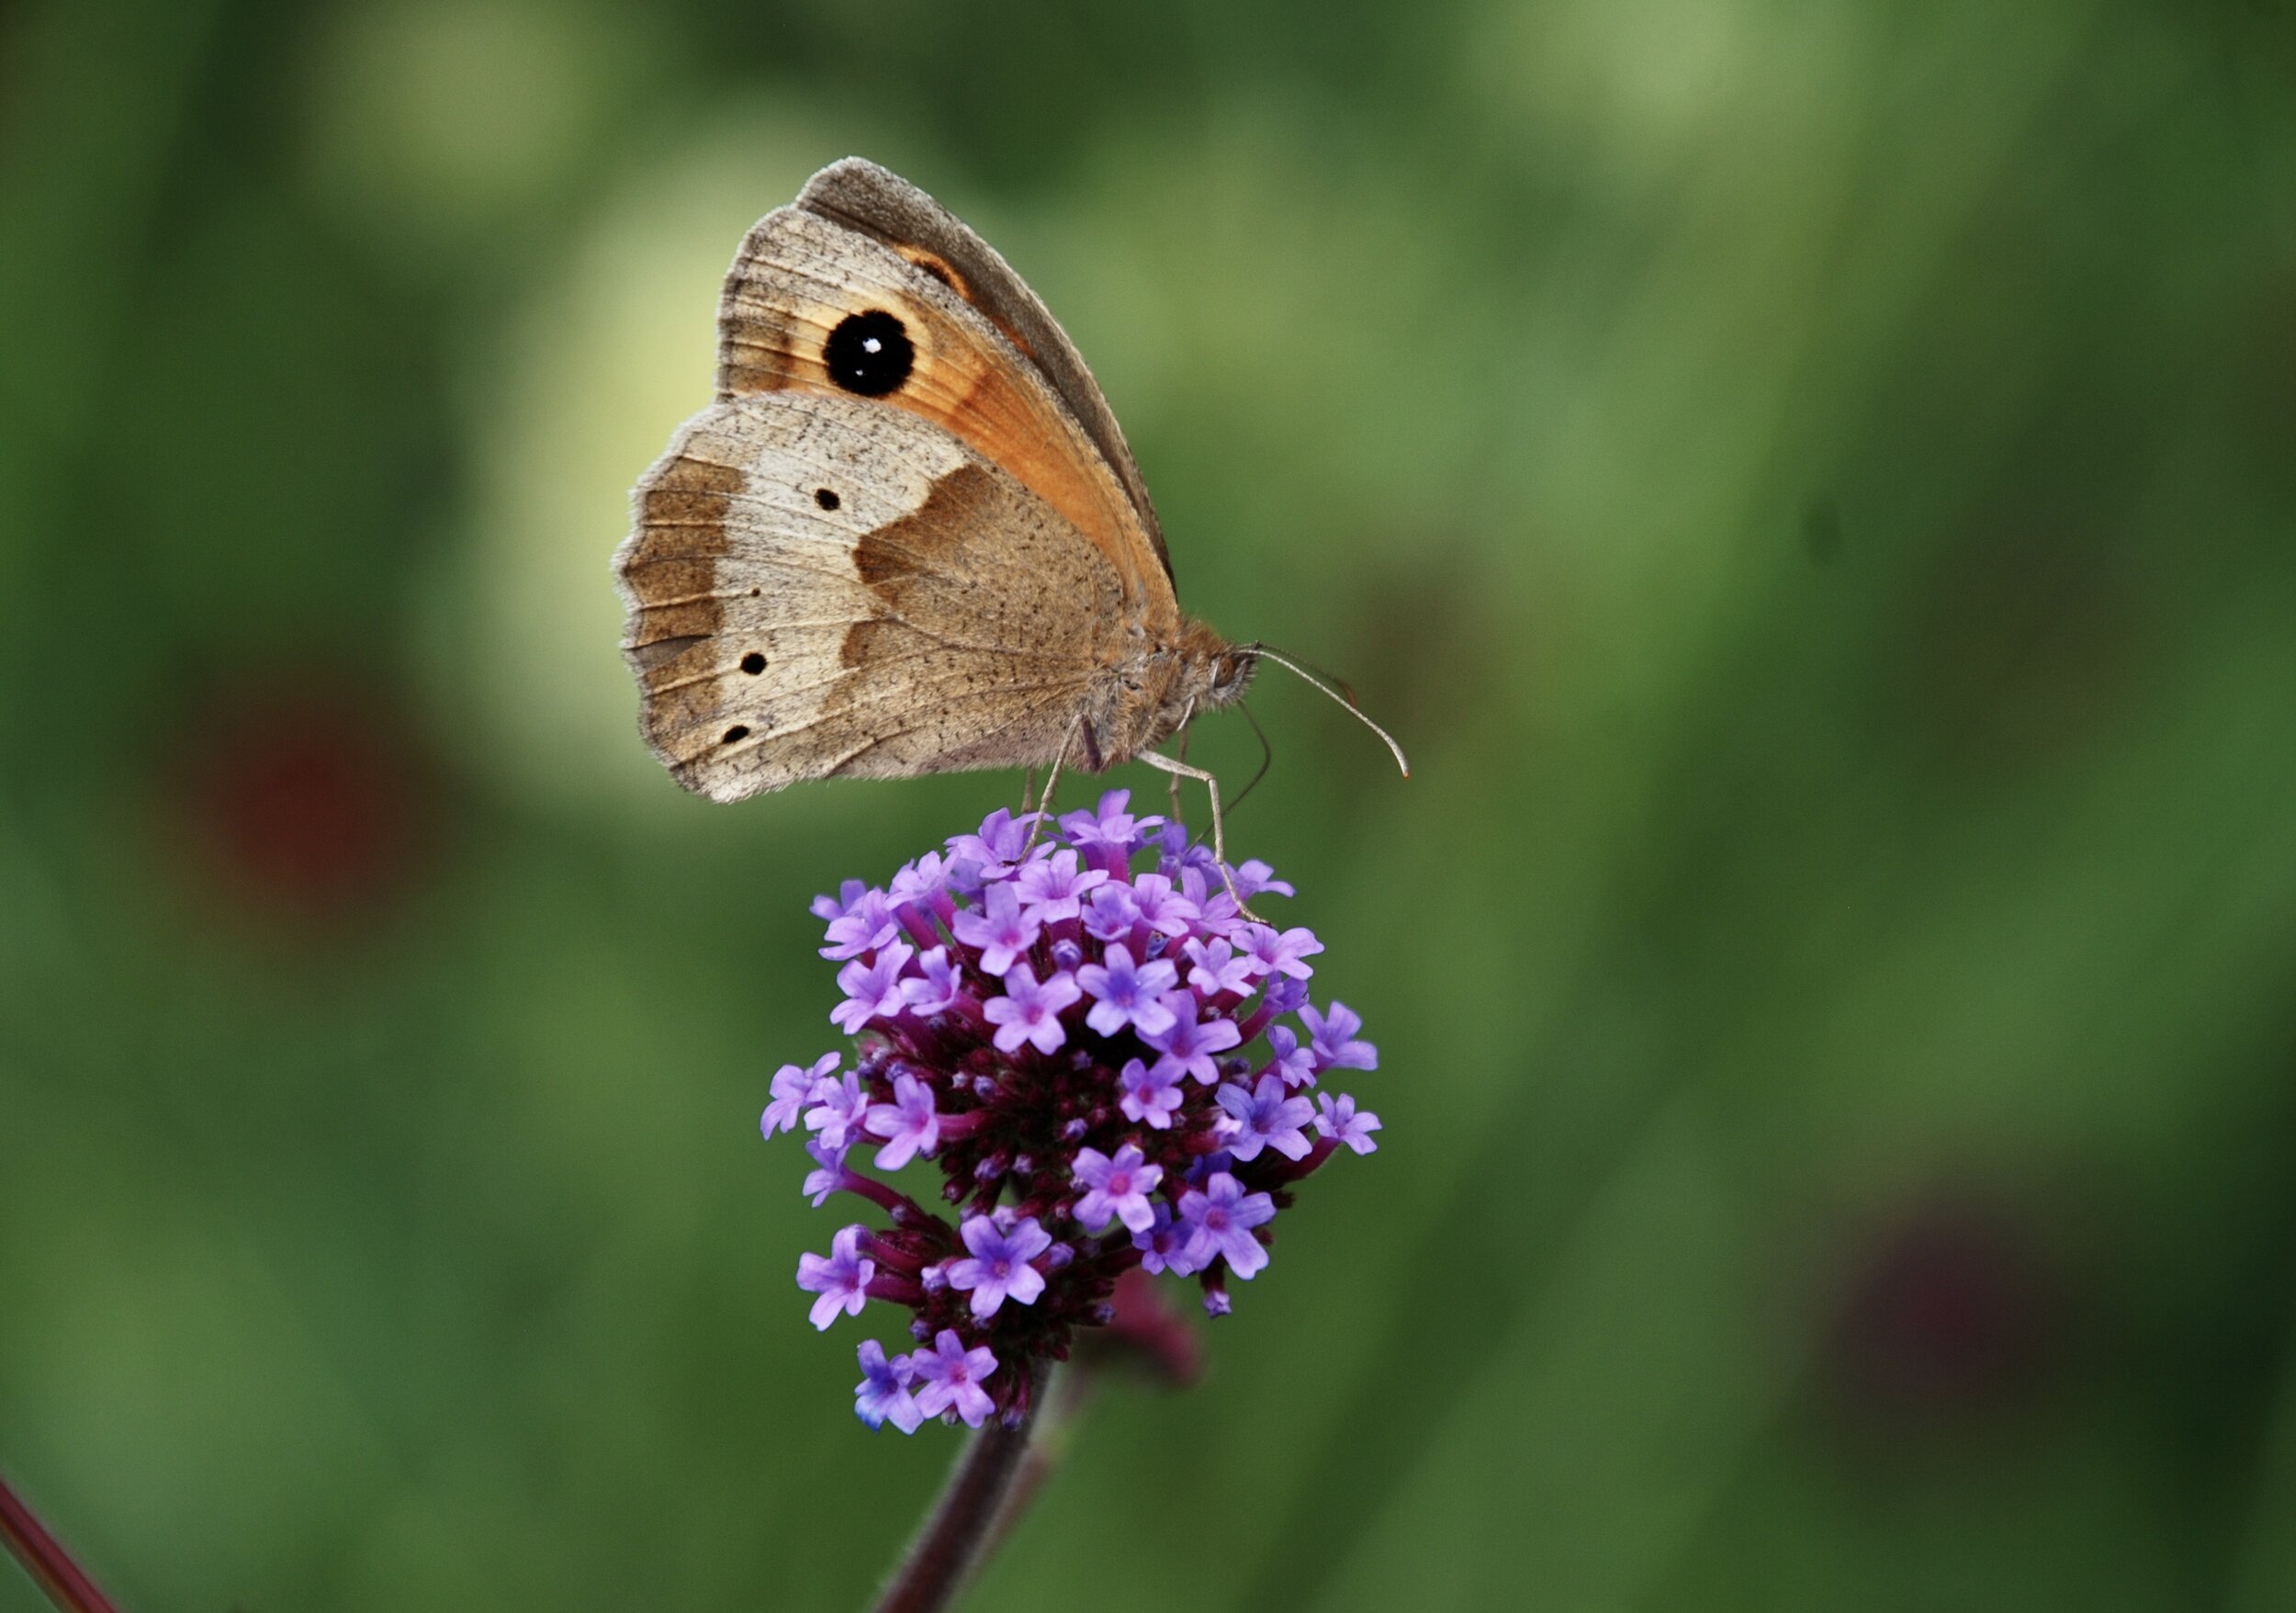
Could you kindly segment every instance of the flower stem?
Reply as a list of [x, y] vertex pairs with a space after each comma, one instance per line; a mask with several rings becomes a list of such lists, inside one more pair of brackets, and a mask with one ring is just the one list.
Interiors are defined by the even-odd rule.
[[112, 1604], [80, 1568], [68, 1552], [5, 1483], [0, 1479], [0, 1539], [62, 1613], [116, 1613]]
[[1051, 1372], [1049, 1365], [1040, 1366], [1030, 1385], [1023, 1417], [1016, 1427], [993, 1419], [974, 1437], [962, 1453], [940, 1496], [876, 1605], [875, 1613], [935, 1613], [950, 1605], [973, 1571], [1011, 1524], [1006, 1504], [1023, 1468]]
[[1051, 1472], [1066, 1453], [1074, 1426], [1088, 1399], [1097, 1374], [1083, 1365], [1072, 1365], [1050, 1385], [1039, 1383], [1041, 1413], [1032, 1418], [1033, 1431], [1017, 1472], [993, 1520], [982, 1551], [984, 1556], [998, 1548], [1027, 1510]]

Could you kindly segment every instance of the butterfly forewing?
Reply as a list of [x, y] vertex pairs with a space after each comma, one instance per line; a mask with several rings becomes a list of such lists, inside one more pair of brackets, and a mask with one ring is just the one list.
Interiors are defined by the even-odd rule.
[[[1118, 472], [1044, 378], [990, 319], [943, 281], [875, 238], [798, 206], [772, 212], [750, 231], [731, 272], [720, 306], [719, 395], [723, 400], [787, 389], [843, 398], [860, 396], [933, 423], [1009, 470], [1101, 549], [1137, 598], [1176, 612], [1164, 560]], [[838, 363], [840, 344], [859, 361], [881, 360], [884, 368], [858, 370]]]
[[1113, 412], [1078, 352], [1043, 303], [992, 246], [918, 187], [866, 160], [849, 158], [824, 168], [807, 183], [796, 205], [858, 230], [892, 247], [910, 263], [940, 280], [988, 320], [1053, 390], [1121, 484], [1146, 538], [1169, 579], [1170, 564], [1153, 504]]

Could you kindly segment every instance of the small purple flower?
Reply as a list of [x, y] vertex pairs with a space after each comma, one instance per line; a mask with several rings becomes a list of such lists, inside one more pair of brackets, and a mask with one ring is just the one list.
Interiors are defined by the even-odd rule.
[[1342, 1094], [1335, 1100], [1330, 1094], [1319, 1093], [1316, 1101], [1321, 1111], [1316, 1121], [1320, 1135], [1344, 1145], [1360, 1156], [1376, 1151], [1377, 1146], [1369, 1134], [1383, 1128], [1379, 1117], [1370, 1111], [1357, 1111], [1353, 1096]]
[[898, 934], [899, 923], [883, 892], [874, 888], [864, 888], [827, 927], [826, 939], [832, 944], [820, 949], [822, 956], [834, 960], [850, 959], [888, 943]]
[[961, 972], [950, 961], [946, 946], [928, 950], [917, 960], [920, 973], [899, 982], [904, 1004], [911, 1012], [927, 1017], [953, 1007], [963, 987]]
[[820, 1132], [823, 1146], [841, 1153], [861, 1132], [868, 1100], [857, 1077], [849, 1071], [841, 1079], [825, 1077], [814, 1091], [815, 1105], [803, 1116], [805, 1129]]
[[983, 821], [978, 834], [952, 836], [946, 843], [952, 859], [975, 863], [983, 880], [1003, 879], [1024, 856], [1030, 858], [1046, 854], [1052, 847], [1040, 837], [1032, 850], [1030, 844], [1040, 815], [1027, 812], [1017, 817], [1001, 807]]
[[816, 1163], [816, 1168], [808, 1174], [802, 1186], [802, 1191], [809, 1198], [814, 1208], [820, 1208], [843, 1183], [846, 1174], [843, 1163], [846, 1151], [843, 1147], [829, 1148], [817, 1140], [807, 1140], [806, 1150]]
[[1272, 1219], [1276, 1213], [1270, 1194], [1264, 1192], [1245, 1193], [1234, 1177], [1224, 1170], [1210, 1174], [1202, 1190], [1189, 1190], [1182, 1199], [1180, 1213], [1188, 1234], [1188, 1257], [1200, 1268], [1216, 1257], [1225, 1257], [1230, 1269], [1240, 1279], [1248, 1280], [1267, 1265], [1269, 1256], [1249, 1230]]
[[1278, 1016], [1296, 1013], [1307, 1005], [1310, 989], [1305, 982], [1289, 976], [1273, 976], [1265, 983], [1261, 1002], [1268, 1015]]
[[1310, 1032], [1319, 1072], [1334, 1068], [1376, 1069], [1378, 1061], [1375, 1045], [1354, 1038], [1362, 1022], [1357, 1015], [1335, 1000], [1327, 1015], [1321, 1015], [1310, 1005], [1300, 1010], [1300, 1018]]
[[858, 1316], [866, 1303], [865, 1287], [876, 1272], [874, 1262], [860, 1254], [859, 1243], [867, 1229], [855, 1224], [837, 1232], [832, 1242], [832, 1254], [827, 1259], [806, 1252], [800, 1257], [797, 1282], [800, 1288], [819, 1295], [811, 1307], [810, 1319], [817, 1330], [827, 1330], [841, 1311]]
[[866, 1129], [873, 1135], [884, 1140], [874, 1160], [878, 1168], [896, 1171], [920, 1153], [929, 1156], [938, 1145], [940, 1133], [933, 1092], [929, 1087], [911, 1075], [898, 1075], [894, 1082], [895, 1103], [870, 1106], [865, 1115]]
[[1061, 818], [1061, 828], [1068, 836], [1068, 843], [1082, 852], [1105, 845], [1120, 863], [1139, 850], [1139, 845], [1163, 818], [1135, 818], [1128, 810], [1132, 805], [1132, 790], [1107, 790], [1093, 811], [1075, 811]]
[[849, 963], [838, 972], [838, 984], [848, 998], [831, 1012], [831, 1021], [850, 1034], [856, 1034], [870, 1020], [897, 1016], [904, 1005], [899, 981], [915, 951], [897, 940], [879, 948], [874, 964]]
[[1096, 888], [1085, 903], [1081, 917], [1086, 933], [1102, 942], [1113, 942], [1126, 938], [1142, 919], [1129, 885], [1112, 882]]
[[1171, 1027], [1176, 1015], [1160, 999], [1177, 984], [1176, 966], [1160, 960], [1135, 966], [1130, 949], [1119, 942], [1106, 947], [1106, 966], [1087, 964], [1077, 969], [1076, 979], [1082, 989], [1097, 999], [1086, 1018], [1088, 1026], [1102, 1036], [1114, 1036], [1129, 1022], [1144, 1034], [1164, 1032]]
[[1281, 975], [1304, 981], [1314, 972], [1303, 960], [1325, 950], [1311, 931], [1300, 926], [1279, 933], [1271, 925], [1246, 925], [1239, 933], [1245, 956], [1253, 961], [1259, 975]]
[[1313, 1084], [1315, 1080], [1315, 1065], [1311, 1051], [1302, 1046], [1292, 1030], [1284, 1025], [1271, 1025], [1266, 1033], [1272, 1055], [1268, 1068], [1289, 1086], [1296, 1087]]
[[1216, 939], [1208, 942], [1192, 939], [1185, 942], [1182, 950], [1192, 964], [1187, 977], [1189, 985], [1209, 998], [1229, 992], [1240, 997], [1251, 994], [1255, 978], [1260, 972], [1250, 956], [1236, 957], [1229, 942]]
[[1240, 908], [1219, 878], [1215, 863], [1210, 871], [1194, 866], [1183, 867], [1180, 876], [1181, 888], [1187, 899], [1196, 905], [1200, 914], [1194, 928], [1207, 934], [1228, 935], [1241, 923]]
[[1033, 1217], [1022, 1217], [1007, 1234], [988, 1215], [976, 1215], [963, 1222], [961, 1235], [973, 1258], [950, 1262], [946, 1269], [947, 1281], [956, 1290], [972, 1292], [971, 1310], [976, 1319], [985, 1320], [995, 1314], [1007, 1297], [1021, 1304], [1031, 1303], [1045, 1289], [1044, 1276], [1028, 1263], [1051, 1247], [1052, 1240]]
[[1136, 1058], [1126, 1061], [1120, 1074], [1120, 1109], [1128, 1120], [1161, 1130], [1170, 1128], [1174, 1113], [1181, 1107], [1185, 1094], [1176, 1071], [1167, 1069], [1162, 1059], [1152, 1068]]
[[1013, 881], [1021, 904], [1040, 924], [1080, 918], [1084, 896], [1109, 882], [1109, 874], [1099, 869], [1079, 869], [1076, 852], [1064, 849], [1022, 868]]
[[1159, 1033], [1142, 1033], [1141, 1040], [1162, 1055], [1157, 1067], [1191, 1077], [1200, 1085], [1210, 1086], [1220, 1078], [1215, 1055], [1239, 1045], [1240, 1032], [1233, 1021], [1219, 1017], [1199, 1022], [1194, 995], [1177, 990], [1164, 998], [1165, 1006], [1175, 1013], [1174, 1024]]
[[1255, 1090], [1248, 1092], [1239, 1085], [1222, 1084], [1216, 1095], [1216, 1100], [1241, 1129], [1226, 1140], [1228, 1150], [1237, 1161], [1250, 1161], [1266, 1146], [1295, 1161], [1305, 1156], [1311, 1148], [1301, 1128], [1315, 1113], [1307, 1098], [1290, 1096], [1281, 1077], [1272, 1073], [1261, 1077]]
[[1040, 926], [1036, 918], [1023, 909], [1019, 897], [1008, 883], [997, 883], [985, 887], [981, 910], [965, 909], [955, 913], [951, 928], [957, 942], [981, 951], [981, 969], [992, 976], [1002, 976], [1039, 939]]
[[1141, 1267], [1151, 1274], [1169, 1274], [1185, 1277], [1195, 1271], [1199, 1264], [1189, 1257], [1190, 1227], [1174, 1223], [1169, 1205], [1161, 1200], [1154, 1201], [1152, 1226], [1133, 1233], [1132, 1246], [1142, 1252]]
[[1136, 818], [1128, 812], [1130, 790], [1112, 790], [1103, 794], [1095, 811], [1074, 811], [1064, 816], [1059, 822], [1072, 843], [1081, 849], [1106, 847], [1120, 857], [1128, 857], [1138, 847], [1145, 834], [1164, 822], [1160, 816]]
[[817, 895], [810, 904], [810, 911], [826, 923], [845, 917], [868, 888], [866, 883], [859, 879], [850, 878], [842, 882], [838, 896]]
[[[1184, 1179], [1189, 1186], [1200, 1189], [1213, 1174], [1232, 1169], [1233, 1158], [1222, 1146], [1209, 1154], [1195, 1158], [1183, 1172]], [[1224, 1122], [1224, 1113], [1220, 1120]]]
[[1141, 920], [1156, 931], [1176, 938], [1187, 935], [1191, 925], [1202, 916], [1198, 905], [1175, 890], [1171, 878], [1162, 874], [1142, 874], [1132, 882], [1132, 899]]
[[[1287, 881], [1277, 879], [1270, 865], [1259, 859], [1250, 859], [1232, 871], [1236, 892], [1247, 901], [1254, 896], [1264, 892], [1289, 897], [1296, 895], [1295, 887]], [[1322, 950], [1320, 945], [1313, 950]]]
[[1081, 989], [1070, 975], [1056, 972], [1040, 986], [1027, 964], [1014, 964], [1004, 978], [1006, 996], [987, 1001], [984, 1010], [986, 1020], [998, 1027], [994, 1035], [995, 1047], [1007, 1055], [1016, 1052], [1023, 1043], [1032, 1043], [1041, 1054], [1049, 1055], [1060, 1049], [1067, 1035], [1058, 1015], [1082, 997]]
[[896, 908], [903, 906], [929, 906], [946, 892], [950, 878], [949, 863], [938, 852], [929, 852], [899, 870], [889, 883], [888, 898], [890, 905]]
[[931, 1350], [919, 1349], [909, 1357], [913, 1369], [924, 1383], [916, 1397], [921, 1414], [935, 1417], [952, 1408], [967, 1426], [979, 1427], [994, 1411], [993, 1401], [979, 1385], [997, 1370], [996, 1357], [985, 1346], [966, 1350], [953, 1330], [941, 1329]]
[[761, 1131], [767, 1136], [795, 1128], [805, 1107], [814, 1101], [816, 1091], [840, 1062], [842, 1055], [833, 1052], [817, 1060], [809, 1070], [784, 1064], [772, 1078], [770, 1088], [772, 1099], [761, 1116]]
[[1175, 875], [1188, 868], [1210, 870], [1217, 865], [1211, 845], [1192, 841], [1184, 824], [1176, 819], [1165, 822], [1154, 837], [1159, 852], [1163, 874]]
[[859, 1345], [858, 1357], [864, 1379], [855, 1389], [857, 1417], [872, 1430], [890, 1421], [904, 1434], [914, 1433], [925, 1416], [907, 1386], [917, 1376], [909, 1356], [887, 1358], [880, 1342], [871, 1338]]
[[1146, 1195], [1162, 1181], [1162, 1167], [1145, 1163], [1141, 1148], [1129, 1143], [1120, 1147], [1113, 1158], [1087, 1146], [1078, 1150], [1073, 1181], [1089, 1190], [1075, 1206], [1075, 1216], [1088, 1231], [1100, 1232], [1113, 1216], [1136, 1235], [1153, 1226], [1155, 1214]]

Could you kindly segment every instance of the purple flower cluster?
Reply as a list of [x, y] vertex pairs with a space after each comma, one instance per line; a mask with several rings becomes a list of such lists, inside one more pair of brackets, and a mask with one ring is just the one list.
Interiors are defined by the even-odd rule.
[[[816, 1328], [878, 1301], [909, 1309], [915, 1351], [890, 1357], [875, 1339], [861, 1343], [855, 1410], [865, 1425], [913, 1430], [929, 1416], [972, 1425], [1024, 1416], [1033, 1360], [1065, 1359], [1075, 1329], [1109, 1324], [1117, 1280], [1133, 1268], [1197, 1279], [1209, 1313], [1227, 1314], [1229, 1278], [1250, 1280], [1267, 1266], [1272, 1219], [1292, 1202], [1291, 1186], [1343, 1148], [1368, 1155], [1380, 1122], [1345, 1094], [1309, 1090], [1333, 1070], [1377, 1068], [1377, 1054], [1345, 1005], [1311, 1006], [1308, 983], [1322, 945], [1308, 930], [1261, 923], [1241, 904], [1293, 891], [1256, 860], [1226, 871], [1176, 823], [1130, 814], [1127, 791], [1058, 819], [1002, 812], [903, 868], [883, 890], [854, 881], [816, 903], [844, 998], [830, 1019], [859, 1042], [852, 1069], [835, 1053], [773, 1077], [763, 1132], [803, 1131], [815, 1166], [804, 1187], [816, 1206], [841, 1191], [877, 1205], [889, 1226], [848, 1225], [798, 1266]], [[856, 1166], [861, 1149], [887, 1174], [922, 1157], [940, 1170], [952, 1221]]]

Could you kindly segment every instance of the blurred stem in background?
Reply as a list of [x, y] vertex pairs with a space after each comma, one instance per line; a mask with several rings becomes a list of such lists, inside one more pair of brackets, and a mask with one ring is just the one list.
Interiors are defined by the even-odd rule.
[[62, 1613], [115, 1613], [111, 1603], [4, 1480], [0, 1478], [0, 1539]]

